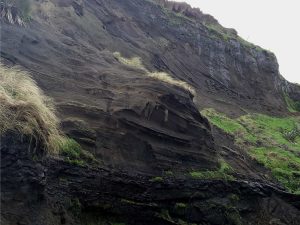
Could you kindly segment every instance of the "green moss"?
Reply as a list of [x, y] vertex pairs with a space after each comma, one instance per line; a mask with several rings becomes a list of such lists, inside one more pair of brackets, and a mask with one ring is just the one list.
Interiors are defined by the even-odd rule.
[[[201, 112], [208, 118], [211, 123], [226, 132], [233, 135], [237, 145], [247, 149], [250, 155], [267, 168], [271, 170], [275, 178], [289, 190], [292, 192], [298, 192], [300, 188], [300, 176], [297, 174], [300, 169], [300, 137], [298, 133], [294, 131], [300, 122], [300, 117], [289, 117], [281, 118], [258, 114], [250, 114], [242, 116], [238, 118], [232, 119], [221, 113], [219, 113], [212, 109], [207, 109]], [[216, 177], [221, 174], [212, 173], [207, 174], [201, 174], [201, 176], [212, 176]], [[287, 137], [291, 132], [293, 135], [292, 139]], [[226, 165], [220, 167], [227, 170]]]
[[69, 209], [72, 213], [73, 215], [78, 216], [80, 215], [81, 211], [81, 204], [78, 198], [74, 198], [76, 199], [71, 199], [69, 205]]
[[194, 171], [190, 172], [190, 176], [193, 178], [197, 179], [212, 180], [222, 180], [231, 181], [235, 180], [234, 176], [231, 174], [234, 172], [232, 168], [228, 163], [224, 161], [224, 159], [219, 160], [220, 166], [218, 170], [210, 171], [211, 170], [201, 171]]
[[169, 171], [164, 171], [164, 175], [168, 177], [170, 177], [174, 176], [174, 173], [172, 171], [168, 170]]
[[233, 172], [233, 168], [225, 161], [223, 160], [225, 159], [221, 159], [220, 162], [220, 167], [219, 172], [228, 174]]
[[187, 204], [183, 203], [176, 203], [175, 205], [175, 209], [179, 209], [178, 210], [182, 209], [186, 209], [187, 208]]
[[60, 149], [63, 155], [67, 156], [71, 158], [79, 158], [82, 150], [81, 146], [73, 139], [69, 138], [67, 139], [61, 143]]
[[85, 161], [76, 159], [71, 159], [67, 158], [66, 161], [71, 164], [74, 165], [79, 166], [83, 167], [82, 166], [86, 165]]
[[158, 176], [156, 177], [155, 177], [149, 180], [149, 181], [154, 182], [163, 182], [163, 177]]
[[194, 172], [190, 172], [190, 174], [193, 178], [207, 180], [224, 180], [231, 181], [236, 179], [231, 175], [228, 175], [228, 174], [217, 171], [192, 171]]

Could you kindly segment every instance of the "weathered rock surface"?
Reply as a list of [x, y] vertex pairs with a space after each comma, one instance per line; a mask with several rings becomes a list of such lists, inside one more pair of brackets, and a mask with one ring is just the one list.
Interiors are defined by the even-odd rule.
[[170, 177], [160, 181], [151, 180], [151, 177], [143, 174], [137, 174], [123, 173], [119, 171], [87, 167], [79, 167], [65, 162], [56, 158], [48, 158], [42, 155], [36, 156], [38, 149], [30, 143], [30, 139], [22, 138], [15, 134], [10, 133], [2, 137], [1, 148], [1, 177], [2, 207], [1, 212], [2, 224], [8, 225], [23, 224], [38, 225], [43, 224], [47, 225], [68, 224], [102, 224], [101, 221], [119, 222], [131, 224], [261, 224], [281, 224], [298, 225], [300, 218], [300, 197], [282, 191], [267, 183], [243, 180], [226, 182], [220, 181], [198, 180]]
[[[31, 20], [23, 27], [1, 16], [1, 60], [8, 65], [21, 65], [30, 72], [39, 85], [56, 103], [63, 130], [93, 154], [101, 163], [100, 168], [75, 166], [60, 159], [35, 154], [43, 151], [41, 146], [29, 146], [28, 139], [20, 140], [17, 134], [2, 134], [1, 145], [1, 173], [2, 223], [11, 225], [20, 224], [36, 225], [73, 224], [97, 224], [97, 220], [135, 224], [183, 224], [187, 223], [206, 224], [299, 224], [299, 197], [286, 193], [278, 186], [270, 181], [263, 181], [265, 171], [240, 152], [233, 154], [229, 147], [222, 149], [229, 138], [212, 133], [208, 122], [199, 112], [199, 108], [212, 107], [234, 115], [239, 115], [245, 111], [266, 112], [279, 115], [287, 113], [282, 91], [286, 89], [294, 100], [299, 100], [299, 87], [288, 83], [280, 76], [275, 56], [271, 53], [241, 41], [233, 30], [222, 29], [219, 33], [209, 27], [218, 23], [214, 18], [184, 4], [161, 1], [131, 0], [90, 0], [84, 1], [40, 0], [31, 2]], [[222, 151], [226, 153], [239, 170], [240, 180], [231, 182], [219, 181], [198, 181], [183, 175], [195, 170], [216, 169], [219, 165], [218, 158]], [[169, 73], [172, 77], [190, 84], [197, 91], [195, 96], [180, 87], [145, 76], [142, 70], [121, 64], [114, 56], [113, 52], [120, 52], [125, 58], [140, 57], [148, 71], [161, 71]], [[165, 178], [161, 181], [149, 181], [156, 176], [160, 176], [169, 170], [176, 171], [179, 176]], [[73, 214], [80, 214], [80, 219]]]

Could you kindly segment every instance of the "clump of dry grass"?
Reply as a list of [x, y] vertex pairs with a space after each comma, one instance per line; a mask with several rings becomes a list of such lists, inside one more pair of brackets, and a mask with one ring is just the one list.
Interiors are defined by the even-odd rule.
[[142, 62], [141, 63], [141, 59], [138, 57], [128, 58], [122, 57], [122, 55], [118, 52], [114, 52], [113, 54], [116, 59], [123, 64], [127, 65], [131, 67], [132, 67], [146, 71], [147, 71]]
[[17, 131], [24, 135], [28, 135], [43, 143], [48, 152], [56, 154], [65, 141], [65, 137], [59, 133], [59, 121], [55, 114], [54, 106], [49, 98], [44, 95], [35, 82], [30, 76], [29, 74], [16, 67], [8, 68], [1, 64], [0, 65], [0, 134], [12, 130]]
[[196, 94], [195, 89], [187, 83], [183, 81], [175, 79], [168, 74], [169, 73], [161, 72], [151, 72], [147, 74], [148, 76], [162, 81], [173, 85], [178, 86], [189, 91], [190, 92], [194, 95]]
[[118, 52], [114, 52], [113, 54], [116, 59], [123, 64], [124, 64], [131, 67], [139, 69], [144, 71], [146, 75], [152, 78], [177, 86], [189, 91], [190, 92], [194, 95], [196, 94], [196, 92], [194, 88], [184, 81], [178, 80], [170, 76], [168, 73], [164, 72], [151, 72], [145, 68], [139, 57], [128, 58], [122, 57], [122, 55]]

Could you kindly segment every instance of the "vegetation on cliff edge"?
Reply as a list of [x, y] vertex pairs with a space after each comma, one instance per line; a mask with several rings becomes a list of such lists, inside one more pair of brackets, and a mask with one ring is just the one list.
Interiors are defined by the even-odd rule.
[[8, 131], [15, 131], [25, 136], [28, 136], [44, 145], [45, 149], [50, 153], [61, 153], [69, 161], [76, 164], [83, 165], [84, 161], [95, 161], [92, 155], [82, 150], [80, 145], [74, 140], [67, 137], [60, 132], [59, 120], [55, 114], [55, 110], [54, 105], [50, 98], [47, 97], [37, 85], [35, 81], [31, 78], [30, 74], [18, 67], [12, 67], [10, 68], [0, 64], [0, 134], [3, 134]]
[[127, 58], [123, 57], [119, 52], [115, 52], [113, 55], [119, 62], [125, 65], [144, 71], [145, 75], [152, 78], [172, 85], [177, 86], [189, 91], [190, 92], [195, 95], [195, 91], [193, 87], [192, 87], [187, 83], [183, 81], [175, 79], [176, 78], [171, 77], [168, 73], [164, 72], [160, 72], [156, 71], [155, 72], [151, 72], [145, 68], [139, 57]]
[[249, 114], [233, 119], [228, 117], [224, 114], [218, 112], [213, 109], [204, 109], [201, 113], [206, 116], [213, 125], [234, 136], [236, 144], [248, 150], [249, 154], [266, 167], [270, 169], [275, 178], [287, 188], [290, 192], [300, 193], [300, 133], [299, 129], [300, 117], [289, 117], [281, 118], [258, 114]]
[[19, 132], [24, 135], [31, 136], [40, 141], [44, 144], [46, 149], [50, 152], [58, 152], [59, 146], [63, 138], [59, 130], [59, 121], [55, 114], [54, 106], [50, 99], [41, 91], [35, 82], [28, 73], [17, 67], [8, 68], [1, 64], [0, 65], [0, 133], [3, 133], [9, 130], [14, 130]]

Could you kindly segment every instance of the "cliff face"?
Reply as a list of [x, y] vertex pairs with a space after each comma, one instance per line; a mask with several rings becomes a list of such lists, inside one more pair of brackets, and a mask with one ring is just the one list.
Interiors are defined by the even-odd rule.
[[[225, 100], [227, 109], [235, 109], [238, 104], [246, 108], [263, 111], [285, 112], [285, 106], [281, 92], [276, 90], [276, 82], [279, 78], [278, 65], [274, 55], [239, 38], [233, 30], [223, 28], [210, 16], [204, 14], [185, 5], [160, 1], [156, 4], [150, 1], [88, 1], [84, 3], [73, 1], [53, 1], [35, 3], [32, 13], [33, 20], [25, 28], [15, 27], [3, 24], [2, 29], [3, 56], [9, 57], [13, 56], [25, 65], [29, 66], [28, 55], [33, 59], [29, 62], [43, 67], [41, 73], [49, 74], [51, 66], [51, 73], [68, 74], [68, 79], [74, 80], [76, 76], [71, 72], [90, 74], [86, 79], [94, 80], [91, 76], [104, 68], [112, 68], [116, 70], [116, 62], [113, 58], [111, 53], [117, 51], [128, 57], [140, 57], [148, 69], [168, 72], [171, 76], [190, 83], [197, 91], [196, 103], [201, 107], [213, 105], [217, 107], [216, 101]], [[48, 60], [47, 67], [39, 65]], [[162, 8], [162, 4], [168, 8]], [[15, 38], [11, 38], [14, 33]]]
[[162, 180], [154, 179], [146, 175], [131, 175], [127, 173], [109, 169], [76, 166], [55, 158], [44, 158], [33, 154], [36, 150], [30, 139], [11, 133], [2, 136], [1, 149], [1, 199], [2, 203], [1, 214], [1, 224], [9, 225], [22, 224], [34, 225], [81, 224], [85, 225], [112, 224], [208, 224], [216, 225], [221, 224], [271, 224], [279, 224], [297, 225], [300, 219], [299, 208], [299, 197], [282, 191], [269, 184], [255, 181], [243, 180], [236, 181], [208, 180], [196, 180], [184, 178], [166, 177]]
[[[280, 115], [288, 113], [283, 93], [286, 89], [293, 100], [299, 100], [299, 87], [288, 83], [280, 76], [275, 55], [239, 38], [234, 30], [221, 27], [214, 18], [184, 4], [161, 1], [133, 0], [93, 0], [81, 1], [69, 0], [29, 1], [30, 7], [30, 19], [24, 21], [21, 8], [8, 17], [10, 8], [1, 5], [1, 59], [7, 66], [20, 65], [29, 71], [43, 91], [54, 99], [64, 132], [78, 142], [100, 162], [97, 168], [83, 167], [68, 164], [60, 159], [44, 156], [38, 159], [20, 154], [28, 144], [26, 140], [12, 139], [16, 134], [2, 134], [1, 150], [2, 170], [2, 191], [8, 195], [4, 200], [3, 220], [7, 224], [75, 224], [103, 224], [96, 221], [103, 220], [110, 224], [117, 221], [132, 224], [181, 224], [185, 223], [208, 224], [267, 224], [274, 223], [296, 224], [299, 219], [299, 198], [287, 193], [271, 181], [265, 181], [264, 176], [267, 172], [243, 152], [235, 152], [234, 162], [239, 170], [240, 181], [197, 181], [186, 178], [185, 174], [200, 170], [217, 170], [220, 166], [220, 154], [232, 154], [233, 141], [219, 131], [213, 135], [208, 120], [199, 113], [199, 109], [212, 107], [233, 115], [239, 115], [246, 111]], [[167, 174], [176, 170], [174, 177], [161, 179], [162, 174]], [[241, 195], [241, 201], [234, 199], [231, 207], [230, 196]], [[221, 148], [220, 139], [224, 141], [228, 148]], [[76, 214], [81, 214], [83, 221], [74, 216], [74, 208]], [[26, 171], [15, 177], [16, 171]], [[194, 89], [195, 93], [187, 89], [187, 85]], [[29, 209], [19, 213], [29, 205]]]

